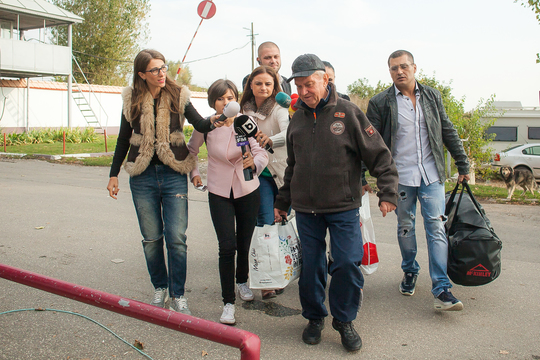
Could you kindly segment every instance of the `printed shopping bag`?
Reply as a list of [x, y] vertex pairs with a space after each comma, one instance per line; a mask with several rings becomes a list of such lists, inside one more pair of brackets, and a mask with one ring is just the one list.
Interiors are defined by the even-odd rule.
[[262, 227], [255, 227], [251, 242], [249, 254], [249, 280], [251, 289], [280, 289], [285, 287], [292, 281], [299, 277], [301, 268], [301, 246], [296, 232], [293, 226], [289, 221], [272, 225], [265, 225]]
[[372, 274], [377, 270], [379, 261], [375, 239], [375, 235], [374, 228], [370, 212], [369, 194], [366, 190], [362, 198], [362, 205], [360, 208], [360, 222], [363, 241], [363, 259], [360, 267], [364, 274]]

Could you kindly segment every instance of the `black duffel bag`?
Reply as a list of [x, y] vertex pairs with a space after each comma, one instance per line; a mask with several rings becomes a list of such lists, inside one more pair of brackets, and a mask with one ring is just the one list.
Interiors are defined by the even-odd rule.
[[501, 271], [501, 256], [502, 242], [495, 233], [489, 220], [486, 216], [484, 210], [474, 197], [467, 182], [463, 181], [463, 186], [458, 199], [455, 198], [460, 184], [457, 184], [453, 191], [446, 194], [446, 207], [445, 214], [448, 218], [445, 227], [449, 244], [448, 265], [447, 270], [449, 278], [456, 284], [467, 286], [477, 286], [486, 284], [497, 278]]

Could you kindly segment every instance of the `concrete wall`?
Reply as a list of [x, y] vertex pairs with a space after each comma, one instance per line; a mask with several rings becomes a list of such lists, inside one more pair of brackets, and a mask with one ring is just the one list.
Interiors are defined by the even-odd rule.
[[[67, 91], [67, 84], [63, 83], [36, 81], [30, 80], [30, 86], [28, 100], [29, 109], [27, 117], [27, 96], [26, 81], [10, 81], [2, 80], [2, 86], [0, 90], [0, 116], [4, 109], [4, 114], [0, 121], [0, 127], [5, 133], [18, 132], [24, 132], [27, 126], [29, 129], [42, 128], [56, 128], [68, 126], [67, 104], [68, 100]], [[107, 128], [107, 134], [117, 134], [120, 124], [122, 104], [120, 87], [102, 86], [93, 86], [95, 96], [83, 91], [86, 96], [103, 127]], [[191, 102], [203, 117], [214, 113], [213, 109], [208, 106], [205, 93], [192, 93]], [[72, 127], [84, 127], [88, 126], [78, 107], [73, 103], [73, 112]]]

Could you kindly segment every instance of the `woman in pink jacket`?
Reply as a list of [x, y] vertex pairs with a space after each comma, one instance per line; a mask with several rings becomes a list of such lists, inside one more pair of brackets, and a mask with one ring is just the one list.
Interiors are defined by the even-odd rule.
[[[243, 155], [240, 147], [237, 146], [234, 127], [234, 118], [228, 118], [205, 136], [195, 130], [187, 146], [191, 153], [198, 154], [200, 146], [206, 141], [208, 156], [207, 185], [209, 193], [209, 206], [219, 245], [219, 269], [224, 307], [220, 322], [227, 324], [235, 324], [235, 254], [236, 256], [236, 283], [240, 298], [245, 301], [253, 301], [253, 295], [247, 284], [249, 268], [248, 255], [252, 234], [257, 222], [257, 216], [260, 200], [258, 175], [264, 170], [268, 162], [268, 157], [265, 150], [261, 148], [255, 139], [249, 138], [249, 150]], [[217, 115], [222, 114], [226, 104], [239, 98], [236, 86], [229, 80], [220, 79], [214, 82], [208, 90], [208, 101], [210, 106], [215, 109]], [[192, 183], [196, 186], [203, 185], [197, 168], [191, 172]], [[243, 170], [247, 168], [251, 168], [253, 172], [253, 180], [245, 180]]]

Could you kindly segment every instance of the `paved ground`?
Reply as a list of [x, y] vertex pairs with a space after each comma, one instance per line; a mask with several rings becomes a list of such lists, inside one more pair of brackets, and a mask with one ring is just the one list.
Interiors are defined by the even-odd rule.
[[[487, 213], [504, 244], [502, 276], [491, 284], [478, 288], [454, 287], [453, 292], [465, 305], [464, 312], [438, 313], [433, 310], [424, 241], [420, 241], [419, 262], [423, 268], [414, 297], [404, 297], [398, 293], [398, 284], [401, 279], [400, 256], [395, 234], [396, 218], [393, 214], [384, 219], [372, 208], [381, 263], [378, 271], [366, 279], [364, 304], [355, 324], [365, 344], [358, 353], [347, 353], [340, 344], [339, 336], [327, 321], [322, 342], [316, 346], [304, 345], [300, 334], [306, 322], [300, 314], [297, 282], [290, 285], [282, 295], [272, 300], [264, 307], [258, 294], [253, 308], [237, 307], [237, 327], [256, 333], [262, 340], [261, 359], [540, 359], [540, 252], [539, 235], [540, 213], [537, 206], [494, 204], [484, 204]], [[107, 196], [108, 169], [54, 164], [43, 161], [0, 159], [0, 262], [70, 282], [145, 302], [150, 300], [152, 290], [143, 258], [138, 227], [125, 172], [121, 173], [121, 191], [117, 202]], [[57, 312], [18, 312], [0, 315], [0, 359], [140, 359], [144, 358], [105, 330], [84, 318]], [[130, 343], [139, 340], [153, 359], [239, 359], [239, 350], [163, 328], [5, 280], [0, 278], [0, 312], [30, 308], [53, 308], [83, 314], [103, 324]], [[222, 310], [217, 265], [217, 243], [208, 210], [207, 195], [191, 188], [189, 206], [187, 295], [193, 315], [217, 322]], [[418, 235], [421, 240], [424, 233], [419, 227]]]

